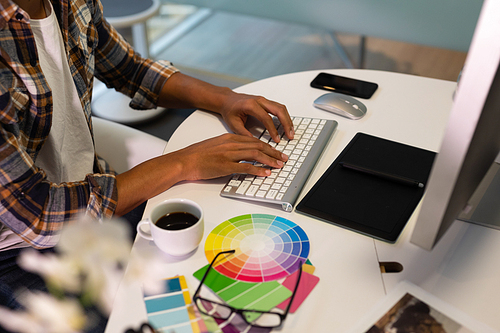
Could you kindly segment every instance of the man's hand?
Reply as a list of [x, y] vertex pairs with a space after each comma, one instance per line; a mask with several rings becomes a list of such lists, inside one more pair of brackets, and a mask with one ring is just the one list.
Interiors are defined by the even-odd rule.
[[279, 142], [280, 140], [277, 130], [275, 127], [270, 114], [277, 116], [285, 130], [285, 134], [289, 139], [293, 139], [294, 133], [293, 124], [285, 106], [276, 102], [267, 99], [263, 97], [243, 94], [238, 94], [231, 91], [228, 96], [219, 112], [230, 129], [236, 133], [247, 136], [253, 136], [245, 127], [245, 123], [249, 115], [253, 116], [263, 123], [266, 128], [275, 142]]
[[239, 173], [250, 174], [258, 176], [267, 176], [271, 173], [269, 169], [255, 166], [249, 163], [239, 163], [242, 161], [256, 161], [275, 168], [281, 168], [288, 158], [286, 155], [274, 149], [270, 145], [252, 137], [248, 137], [234, 134], [226, 134], [197, 143], [180, 150], [167, 155], [169, 159], [177, 161], [181, 166], [181, 180], [192, 180], [209, 179], [229, 175], [233, 173]]

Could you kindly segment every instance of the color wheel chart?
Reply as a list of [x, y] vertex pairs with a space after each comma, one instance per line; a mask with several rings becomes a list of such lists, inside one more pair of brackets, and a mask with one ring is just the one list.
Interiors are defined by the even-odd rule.
[[229, 255], [214, 264], [214, 269], [220, 273], [233, 279], [249, 282], [264, 282], [271, 281], [286, 277], [296, 271], [299, 266], [299, 260], [304, 264], [309, 256], [310, 245], [308, 237], [302, 228], [293, 222], [278, 216], [263, 214], [249, 214], [236, 217], [223, 222], [211, 231], [207, 238], [205, 245], [205, 253], [209, 263], [220, 251], [236, 250], [235, 254]]

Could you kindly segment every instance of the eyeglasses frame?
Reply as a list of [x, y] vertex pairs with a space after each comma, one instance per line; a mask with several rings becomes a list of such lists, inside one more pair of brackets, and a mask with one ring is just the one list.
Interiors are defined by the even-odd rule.
[[[227, 304], [223, 304], [218, 302], [206, 299], [199, 296], [199, 293], [208, 274], [211, 269], [219, 256], [225, 254], [233, 254], [237, 251], [234, 250], [220, 251], [214, 258], [205, 272], [204, 275], [200, 281], [200, 283], [193, 296], [193, 301], [196, 306], [200, 312], [207, 315], [211, 316], [211, 315], [202, 310], [198, 305], [196, 301], [198, 299], [223, 306], [228, 308], [231, 310], [231, 314], [226, 319], [230, 317], [232, 313], [237, 313], [249, 325], [260, 328], [275, 328], [281, 326], [288, 314], [292, 304], [298, 288], [300, 281], [302, 273], [302, 268], [303, 262], [299, 260], [299, 275], [294, 289], [284, 313], [281, 313], [273, 311], [247, 310], [243, 309], [237, 309]], [[263, 314], [268, 313], [279, 315], [280, 319], [280, 324], [273, 326], [264, 326], [253, 324], [247, 321], [243, 313], [249, 311]]]

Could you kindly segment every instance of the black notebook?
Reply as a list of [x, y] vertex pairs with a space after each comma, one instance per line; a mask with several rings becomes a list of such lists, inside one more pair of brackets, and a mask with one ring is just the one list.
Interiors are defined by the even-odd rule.
[[296, 207], [297, 211], [352, 230], [389, 242], [395, 242], [422, 197], [436, 153], [430, 151], [388, 140], [362, 133], [357, 133], [351, 141], [313, 187]]

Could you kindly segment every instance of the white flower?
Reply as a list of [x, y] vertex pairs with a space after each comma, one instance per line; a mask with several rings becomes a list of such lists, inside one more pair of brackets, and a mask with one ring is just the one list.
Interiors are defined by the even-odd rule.
[[50, 332], [66, 332], [68, 333], [82, 331], [86, 320], [85, 315], [79, 303], [74, 299], [67, 299], [59, 300], [46, 293], [40, 292], [31, 293], [27, 290], [19, 300], [25, 307], [27, 311], [14, 311], [4, 308], [0, 308], [0, 323], [8, 330], [19, 332], [41, 333]]
[[54, 287], [60, 290], [64, 290], [69, 292], [76, 293], [81, 291], [80, 280], [80, 272], [78, 266], [71, 260], [64, 260], [67, 258], [62, 258], [53, 253], [49, 253], [43, 254], [32, 249], [29, 249], [22, 251], [18, 261], [19, 266], [28, 271], [38, 274], [43, 277], [49, 286], [50, 287]]
[[128, 231], [125, 225], [125, 221], [118, 219], [109, 220], [99, 223], [84, 215], [78, 222], [67, 225], [62, 230], [60, 239], [57, 245], [57, 249], [64, 255], [68, 255], [76, 260], [81, 260], [85, 262], [92, 261], [96, 259], [102, 262], [119, 262], [127, 260], [131, 249], [131, 243]]
[[78, 267], [84, 276], [82, 288], [82, 292], [86, 298], [96, 305], [105, 313], [110, 313], [112, 303], [122, 277], [129, 258], [132, 244], [124, 221], [119, 219], [109, 220], [99, 223], [87, 217], [83, 217], [76, 223], [70, 224], [63, 229], [57, 248], [63, 257], [68, 258]]
[[[59, 298], [54, 298], [51, 294], [26, 292], [24, 297], [19, 301], [25, 306], [26, 311], [12, 311], [0, 307], [0, 324], [13, 331], [24, 332], [77, 332], [85, 326], [85, 317], [82, 306], [95, 305], [104, 313], [110, 312], [117, 289], [123, 277], [124, 270], [128, 263], [132, 246], [126, 222], [118, 219], [104, 221], [100, 223], [88, 217], [83, 216], [77, 222], [66, 225], [62, 230], [56, 249], [56, 253], [48, 253], [42, 254], [34, 250], [25, 250], [20, 254], [19, 265], [26, 270], [37, 273], [43, 277], [52, 293], [56, 291]], [[143, 257], [136, 261], [141, 263], [137, 268], [136, 278], [144, 278], [148, 281], [152, 279], [159, 280], [157, 271], [159, 266]], [[79, 296], [79, 300], [69, 298], [59, 299], [68, 293]]]

